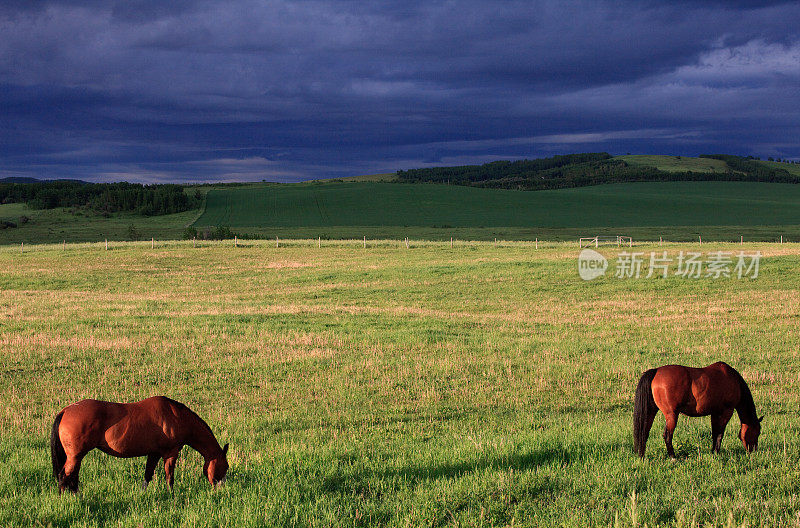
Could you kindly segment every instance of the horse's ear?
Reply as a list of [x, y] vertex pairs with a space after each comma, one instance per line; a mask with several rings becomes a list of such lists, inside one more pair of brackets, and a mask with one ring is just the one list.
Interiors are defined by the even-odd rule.
[[763, 420], [764, 416], [763, 414], [762, 416], [758, 418], [758, 421], [759, 423]]
[[227, 455], [228, 448], [229, 446], [227, 442], [222, 449], [223, 454]]

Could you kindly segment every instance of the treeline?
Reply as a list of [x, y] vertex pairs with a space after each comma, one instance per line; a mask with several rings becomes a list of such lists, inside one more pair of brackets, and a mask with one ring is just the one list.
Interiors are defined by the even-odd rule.
[[783, 183], [798, 183], [798, 178], [785, 169], [760, 163], [751, 157], [746, 158], [732, 155], [701, 155], [698, 157], [722, 160], [734, 171], [745, 174], [751, 179], [748, 181], [759, 181]]
[[800, 179], [784, 169], [769, 167], [752, 160], [736, 156], [718, 155], [705, 155], [700, 157], [720, 159], [726, 162], [729, 168], [726, 172], [666, 172], [653, 167], [629, 164], [622, 160], [614, 159], [607, 153], [586, 153], [531, 160], [493, 162], [482, 165], [417, 169], [397, 172], [398, 181], [413, 183], [445, 183], [478, 187], [529, 190], [541, 190], [640, 181], [749, 181], [799, 183]]
[[612, 157], [607, 153], [586, 153], [557, 156], [530, 160], [508, 161], [497, 161], [479, 165], [475, 165], [404, 170], [397, 171], [397, 175], [401, 182], [427, 182], [448, 183], [462, 185], [479, 185], [483, 182], [507, 179], [523, 180], [536, 177], [541, 173], [573, 165], [606, 160]]
[[130, 212], [147, 216], [160, 215], [176, 213], [199, 207], [203, 196], [198, 191], [188, 196], [182, 186], [173, 184], [144, 185], [124, 182], [116, 183], [89, 183], [67, 180], [57, 180], [32, 183], [0, 183], [0, 203], [26, 203], [31, 209], [51, 209], [59, 207], [76, 208], [84, 208], [100, 214], [109, 214], [119, 212]]

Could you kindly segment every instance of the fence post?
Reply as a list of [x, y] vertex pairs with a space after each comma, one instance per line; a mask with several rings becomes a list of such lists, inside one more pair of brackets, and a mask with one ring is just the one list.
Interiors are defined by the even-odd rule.
[[660, 235], [659, 240], [659, 246], [663, 245], [662, 244], [662, 238]]
[[108, 241], [109, 240], [105, 239], [105, 249], [107, 252], [108, 248]]
[[363, 241], [363, 248], [366, 249], [366, 237], [364, 234]]
[[780, 243], [783, 244], [783, 235], [781, 235], [780, 238]]
[[595, 247], [598, 248], [598, 241], [599, 243], [598, 237], [595, 237]]
[[237, 247], [238, 247], [238, 238], [236, 234], [234, 237], [234, 246]]
[[151, 249], [154, 249], [154, 237], [151, 237]]
[[406, 249], [409, 249], [409, 239], [407, 236], [405, 239]]
[[629, 240], [629, 247], [633, 248], [632, 247], [632, 237], [630, 237]]
[[743, 235], [740, 235], [740, 245], [743, 245]]
[[535, 241], [535, 247], [538, 251], [538, 236]]
[[276, 234], [276, 248], [280, 247], [279, 246], [279, 238]]
[[699, 237], [699, 244], [702, 245], [702, 239], [701, 235], [697, 236]]
[[321, 248], [321, 236], [319, 236], [318, 239], [318, 248]]
[[62, 250], [65, 250], [65, 240], [63, 240], [62, 246]]
[[24, 242], [21, 242], [21, 254], [25, 253], [24, 252]]
[[197, 236], [193, 237], [193, 248], [196, 248], [196, 237]]
[[453, 247], [453, 237], [450, 237], [450, 246], [452, 250]]

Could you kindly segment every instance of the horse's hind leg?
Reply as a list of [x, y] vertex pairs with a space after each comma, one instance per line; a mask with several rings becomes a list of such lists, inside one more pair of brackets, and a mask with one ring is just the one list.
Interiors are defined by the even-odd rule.
[[150, 454], [147, 459], [145, 471], [144, 480], [142, 486], [142, 490], [146, 489], [150, 481], [152, 480], [156, 466], [160, 457], [160, 454]]
[[673, 459], [676, 459], [675, 454], [672, 443], [673, 434], [675, 429], [677, 425], [678, 415], [677, 413], [665, 413], [666, 423], [664, 431], [664, 438], [667, 450], [668, 456]]
[[81, 454], [77, 456], [69, 456], [60, 475], [59, 482], [59, 492], [61, 492], [65, 489], [73, 493], [77, 493], [79, 486], [79, 472], [82, 459], [85, 454]]
[[712, 453], [719, 453], [724, 433], [727, 425], [733, 413], [733, 409], [729, 409], [720, 414], [711, 415], [712, 433], [713, 442], [712, 447]]

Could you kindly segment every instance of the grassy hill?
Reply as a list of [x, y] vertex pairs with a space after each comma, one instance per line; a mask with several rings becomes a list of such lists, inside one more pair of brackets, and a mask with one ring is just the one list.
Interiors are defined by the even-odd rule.
[[442, 185], [368, 182], [329, 182], [297, 184], [255, 184], [209, 188], [204, 209], [169, 215], [146, 217], [122, 213], [108, 217], [87, 214], [75, 215], [64, 209], [34, 210], [23, 204], [0, 204], [0, 219], [27, 216], [30, 220], [16, 228], [0, 229], [0, 244], [77, 242], [75, 241], [131, 240], [131, 226], [140, 239], [174, 239], [182, 237], [185, 226], [230, 226], [238, 235], [289, 238], [371, 238], [470, 239], [532, 239], [565, 240], [593, 234], [625, 234], [641, 239], [695, 240], [699, 234], [708, 240], [737, 240], [741, 235], [750, 240], [800, 239], [800, 185], [741, 182], [643, 182], [530, 192]]
[[800, 164], [794, 164], [769, 161], [760, 160], [759, 163], [773, 169], [782, 169], [787, 171], [791, 174], [800, 177]]
[[688, 171], [706, 173], [717, 173], [722, 174], [729, 170], [728, 166], [724, 161], [715, 159], [678, 156], [652, 155], [627, 155], [614, 157], [614, 159], [624, 161], [629, 164], [636, 166], [653, 167], [659, 170], [669, 172], [684, 172]]
[[[571, 228], [573, 232], [594, 232], [595, 228], [615, 228], [628, 232], [628, 228], [692, 226], [765, 226], [800, 224], [800, 185], [741, 182], [641, 182], [532, 192], [427, 184], [355, 183], [318, 183], [295, 185], [268, 185], [246, 188], [217, 189], [209, 192], [205, 211], [193, 225], [198, 226], [226, 225], [244, 232], [275, 233], [275, 228], [315, 228], [367, 226], [394, 226], [447, 229], [452, 228]], [[314, 229], [304, 229], [304, 234], [312, 235]]]

